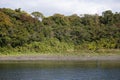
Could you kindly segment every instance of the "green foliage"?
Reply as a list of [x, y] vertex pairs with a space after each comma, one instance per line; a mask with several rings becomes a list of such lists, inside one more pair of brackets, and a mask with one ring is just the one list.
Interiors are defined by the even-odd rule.
[[111, 10], [107, 10], [109, 11], [106, 11], [102, 13], [103, 19], [103, 23], [106, 24], [112, 24], [113, 22], [113, 14]]
[[91, 50], [96, 51], [97, 49], [97, 43], [96, 42], [92, 42], [88, 44], [88, 49]]
[[101, 39], [99, 42], [99, 46], [98, 44], [99, 47], [105, 49], [103, 48], [113, 49], [119, 46], [116, 45], [120, 43], [117, 43], [116, 39], [112, 38], [111, 39], [103, 38], [105, 39]]
[[65, 43], [63, 42], [58, 41], [60, 40], [54, 39], [50, 38], [52, 39], [47, 39], [41, 42], [35, 42], [24, 46], [33, 52], [46, 53], [52, 53], [55, 52], [53, 53], [57, 52], [59, 53], [63, 52], [68, 51], [73, 48], [72, 44]]
[[32, 12], [31, 14], [37, 19], [41, 18], [42, 20], [44, 17], [44, 15], [42, 13], [38, 12]]
[[[102, 13], [102, 16], [97, 15], [99, 14], [92, 15], [88, 14], [84, 14], [83, 16], [79, 16], [75, 14], [71, 15], [72, 16], [67, 16], [60, 14], [54, 14], [53, 16], [45, 17], [44, 17], [42, 13], [38, 12], [34, 12], [31, 14], [35, 17], [34, 18], [29, 14], [26, 12], [21, 10], [21, 8], [16, 9], [14, 10], [7, 8], [0, 8], [0, 53], [4, 53], [6, 54], [12, 52], [25, 53], [29, 52], [44, 53], [59, 53], [77, 51], [84, 50], [84, 49], [93, 51], [97, 51], [100, 49], [120, 49], [120, 13], [116, 12], [116, 14], [109, 10]], [[41, 20], [41, 22], [39, 18], [43, 19]]]
[[76, 14], [72, 14], [74, 15], [68, 16], [70, 26], [78, 26], [83, 25], [81, 23], [82, 21], [80, 17]]

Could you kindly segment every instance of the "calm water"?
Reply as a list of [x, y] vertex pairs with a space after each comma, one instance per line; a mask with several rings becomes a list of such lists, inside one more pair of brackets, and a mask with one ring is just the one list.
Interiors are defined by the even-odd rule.
[[29, 61], [27, 62], [21, 61], [19, 62], [0, 62], [0, 80], [120, 80], [120, 62], [118, 61], [115, 62], [111, 61], [99, 61], [101, 62], [95, 61], [82, 61], [84, 62], [78, 61], [48, 61], [39, 61], [33, 62]]

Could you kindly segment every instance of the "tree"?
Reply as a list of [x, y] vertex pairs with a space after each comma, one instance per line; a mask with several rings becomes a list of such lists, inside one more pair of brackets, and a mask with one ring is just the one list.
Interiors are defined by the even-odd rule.
[[69, 24], [69, 20], [66, 18], [67, 17], [61, 14], [54, 14], [51, 18], [56, 24], [60, 26], [60, 25], [64, 26]]
[[42, 20], [44, 17], [44, 15], [40, 12], [33, 12], [31, 13], [34, 17], [34, 18]]
[[26, 12], [20, 10], [20, 8], [14, 10], [7, 8], [0, 8], [0, 53], [2, 52], [1, 49], [4, 48], [7, 50], [6, 48], [15, 48], [13, 49], [21, 48], [22, 52], [23, 50], [22, 49], [30, 50], [31, 49], [39, 51], [49, 51], [47, 52], [58, 50], [62, 50], [60, 51], [67, 50], [68, 47], [69, 49], [69, 45], [67, 46], [65, 45], [70, 44], [74, 44], [75, 48], [77, 47], [76, 51], [77, 50], [85, 48], [88, 49], [95, 50], [99, 48], [103, 49], [108, 48], [117, 49], [115, 48], [120, 49], [120, 12], [112, 13], [112, 11], [105, 11], [101, 16], [96, 14], [95, 15], [87, 14], [83, 15], [85, 16], [79, 16], [75, 14], [68, 16], [67, 16], [60, 14], [55, 14], [52, 16], [51, 16], [44, 18], [43, 14], [39, 12], [34, 12], [30, 14], [29, 14]]
[[72, 14], [74, 15], [68, 16], [70, 23], [71, 26], [80, 26], [81, 24], [81, 18], [76, 14]]
[[19, 9], [15, 9], [16, 12], [21, 12], [21, 8], [17, 8]]
[[113, 24], [113, 14], [111, 10], [108, 10], [102, 13], [103, 19], [103, 23], [106, 24]]

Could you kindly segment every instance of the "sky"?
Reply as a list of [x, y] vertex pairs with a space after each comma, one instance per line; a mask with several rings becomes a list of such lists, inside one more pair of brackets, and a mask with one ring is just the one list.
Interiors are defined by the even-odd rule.
[[114, 12], [120, 12], [120, 0], [0, 0], [0, 8], [8, 8], [15, 9], [20, 8], [25, 11], [31, 13], [35, 11], [38, 11], [42, 13], [46, 16], [50, 16], [56, 13], [58, 13], [66, 15], [79, 14], [77, 15], [84, 14], [100, 14], [104, 11], [108, 10], [112, 10]]

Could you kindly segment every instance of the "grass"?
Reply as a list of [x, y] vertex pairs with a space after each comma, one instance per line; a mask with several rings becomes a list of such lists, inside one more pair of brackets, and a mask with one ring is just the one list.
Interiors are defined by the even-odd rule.
[[4, 53], [0, 53], [0, 56], [36, 56], [40, 55], [53, 56], [115, 56], [120, 55], [120, 49], [102, 49], [95, 51], [89, 50], [85, 50], [73, 51], [59, 52], [52, 52], [48, 53], [34, 52], [28, 52], [30, 51], [26, 52], [28, 51], [22, 52], [11, 52], [13, 51], [6, 53], [8, 52]]

